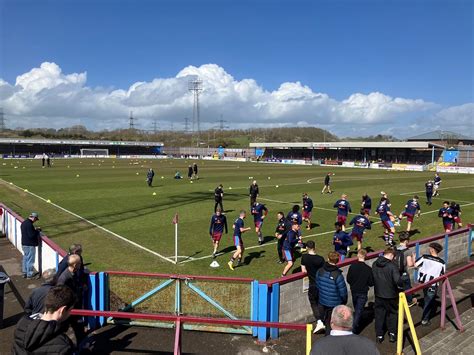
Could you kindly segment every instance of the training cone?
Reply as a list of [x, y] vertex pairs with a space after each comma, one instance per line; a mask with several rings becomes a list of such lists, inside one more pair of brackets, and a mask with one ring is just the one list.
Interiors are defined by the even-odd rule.
[[138, 171], [136, 174], [137, 175], [139, 175]]
[[79, 175], [78, 173], [76, 176], [77, 178], [81, 176]]
[[220, 266], [218, 262], [215, 260], [210, 264], [210, 267], [215, 268], [219, 267]]
[[51, 203], [51, 200], [49, 199], [45, 202], [50, 203]]
[[279, 185], [274, 186], [277, 188], [279, 188]]
[[24, 192], [28, 192], [28, 189], [24, 189]]
[[157, 195], [156, 192], [152, 192], [154, 193], [151, 195], [156, 196]]

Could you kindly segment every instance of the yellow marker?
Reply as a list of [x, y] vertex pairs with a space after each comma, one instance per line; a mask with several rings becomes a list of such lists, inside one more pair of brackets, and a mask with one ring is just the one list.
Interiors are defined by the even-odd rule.
[[153, 192], [153, 196], [156, 196], [156, 192]]
[[306, 329], [306, 355], [310, 355], [312, 343], [312, 332], [313, 328], [312, 324], [307, 324]]
[[24, 189], [24, 192], [28, 192], [28, 189]]
[[47, 203], [51, 203], [51, 200], [49, 199], [48, 198]]

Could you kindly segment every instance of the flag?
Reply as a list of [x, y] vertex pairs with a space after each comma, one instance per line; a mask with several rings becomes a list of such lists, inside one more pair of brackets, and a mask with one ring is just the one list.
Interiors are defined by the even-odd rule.
[[172, 221], [173, 224], [178, 224], [178, 213], [176, 213]]

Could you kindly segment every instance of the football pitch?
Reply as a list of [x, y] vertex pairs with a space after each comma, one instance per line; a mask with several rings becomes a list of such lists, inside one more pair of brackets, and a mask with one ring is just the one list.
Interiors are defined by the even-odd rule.
[[[361, 197], [366, 191], [372, 198], [373, 206], [371, 220], [375, 222], [364, 238], [364, 247], [376, 250], [384, 248], [383, 232], [379, 219], [373, 212], [380, 198], [380, 191], [388, 192], [394, 214], [399, 214], [408, 199], [417, 194], [421, 197], [422, 216], [414, 220], [412, 241], [443, 232], [441, 220], [436, 214], [444, 199], [461, 204], [464, 225], [474, 220], [474, 182], [472, 176], [457, 174], [442, 174], [443, 180], [439, 198], [434, 198], [432, 207], [425, 204], [424, 183], [433, 176], [434, 172], [401, 172], [380, 170], [281, 165], [217, 161], [94, 159], [60, 159], [54, 161], [52, 168], [42, 168], [40, 160], [2, 160], [0, 168], [0, 201], [23, 216], [32, 211], [40, 212], [39, 225], [48, 236], [65, 249], [72, 243], [79, 242], [84, 246], [84, 259], [91, 270], [116, 270], [251, 277], [262, 280], [279, 277], [284, 266], [277, 264], [276, 240], [274, 234], [278, 211], [288, 212], [294, 204], [301, 204], [302, 193], [307, 192], [315, 204], [312, 221], [314, 225], [310, 231], [302, 229], [304, 240], [315, 240], [318, 254], [325, 256], [333, 249], [332, 240], [336, 211], [332, 206], [342, 193], [347, 194], [354, 214], [359, 212]], [[232, 271], [228, 269], [227, 263], [233, 250], [232, 224], [241, 209], [247, 210], [246, 226], [253, 227], [253, 219], [249, 212], [248, 188], [252, 178], [257, 180], [260, 188], [260, 201], [270, 210], [262, 228], [266, 243], [260, 247], [254, 229], [242, 235], [245, 245], [245, 265]], [[213, 191], [220, 182], [224, 185], [224, 204], [230, 232], [222, 237], [217, 268], [208, 267], [212, 261], [212, 246], [209, 234], [209, 223], [214, 207]], [[187, 176], [187, 166], [194, 162], [198, 163], [200, 179], [191, 183], [186, 177], [181, 180], [172, 179], [177, 170]], [[171, 262], [174, 257], [174, 226], [171, 219], [179, 212], [179, 264], [175, 265]], [[333, 194], [320, 194], [324, 177], [327, 172], [333, 172], [332, 182]], [[145, 180], [147, 170], [150, 166], [156, 171], [153, 187], [147, 187]], [[298, 256], [293, 271], [300, 271], [300, 260]], [[405, 229], [407, 223], [404, 219], [397, 232]]]

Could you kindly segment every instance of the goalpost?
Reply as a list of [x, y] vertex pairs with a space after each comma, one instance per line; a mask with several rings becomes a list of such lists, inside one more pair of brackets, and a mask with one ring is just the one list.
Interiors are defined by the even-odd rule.
[[107, 149], [93, 149], [83, 148], [85, 149], [80, 149], [81, 157], [101, 157], [101, 158], [105, 157], [109, 157], [109, 150]]

